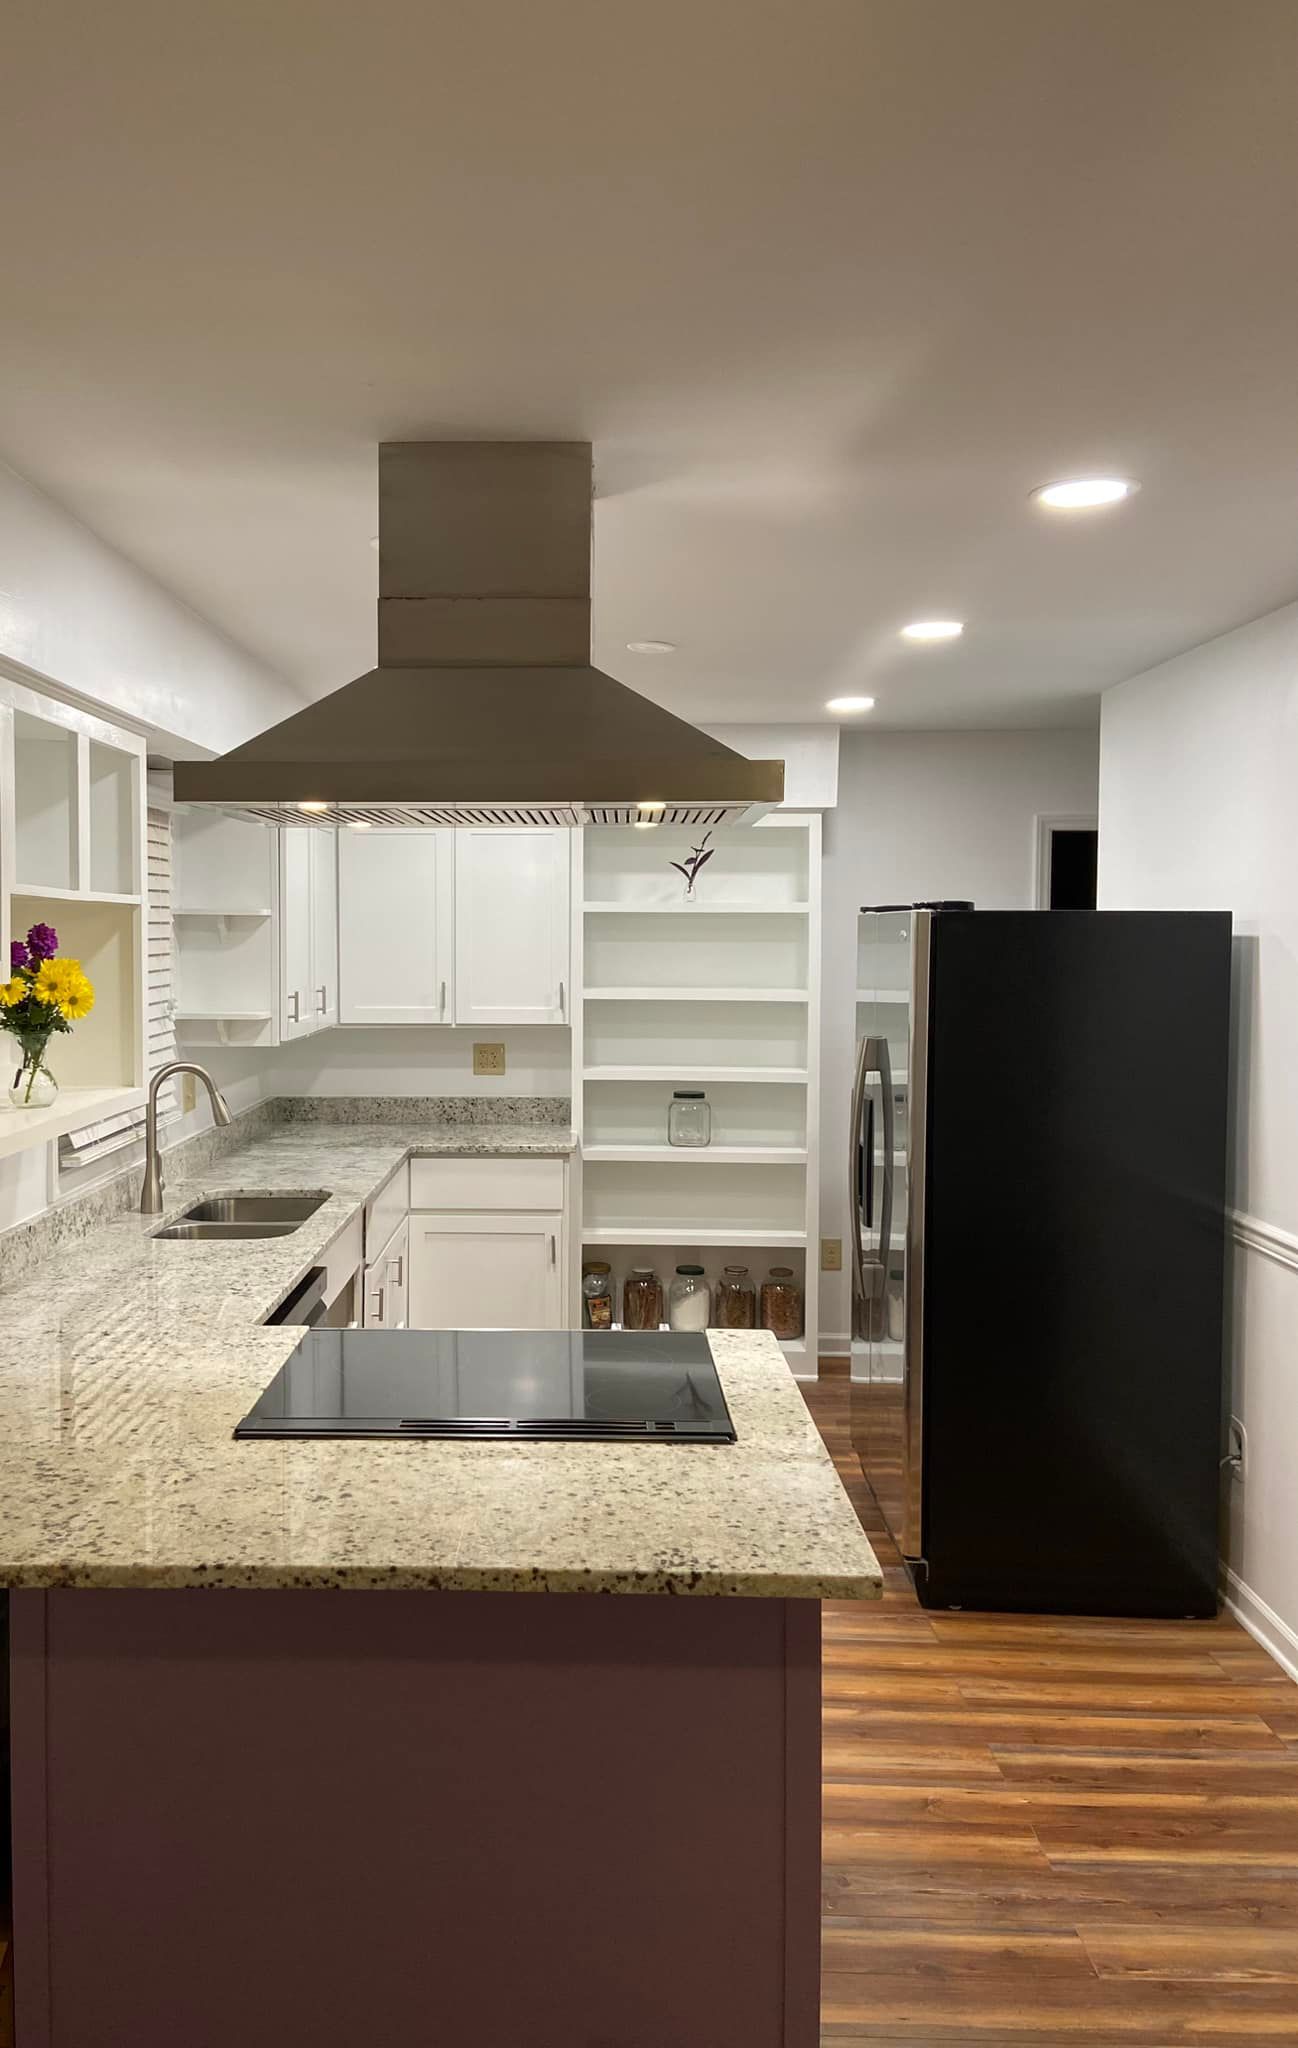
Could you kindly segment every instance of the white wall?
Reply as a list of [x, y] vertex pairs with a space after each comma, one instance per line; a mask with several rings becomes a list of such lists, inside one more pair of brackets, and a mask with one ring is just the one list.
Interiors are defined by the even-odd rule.
[[[1028, 908], [1034, 900], [1037, 814], [1093, 815], [1096, 803], [1098, 736], [1092, 731], [1043, 730], [983, 733], [881, 732], [845, 731], [840, 749], [838, 803], [825, 820], [821, 1198], [821, 1234], [847, 1240], [847, 1128], [852, 1077], [857, 916], [862, 903], [970, 896], [981, 908]], [[846, 1273], [821, 1276], [821, 1352], [842, 1351], [848, 1343], [850, 1284]]]
[[[268, 1092], [287, 1095], [478, 1096], [571, 1095], [571, 1033], [567, 1026], [483, 1026], [473, 1028], [341, 1027], [301, 1040], [261, 1057], [269, 1061]], [[486, 1039], [506, 1046], [506, 1073], [500, 1077], [477, 1076], [472, 1073], [472, 1043]]]
[[1106, 692], [1101, 727], [1099, 901], [1106, 908], [1219, 908], [1234, 912], [1233, 1128], [1230, 1202], [1241, 1219], [1234, 1231], [1232, 1309], [1229, 1324], [1234, 1409], [1248, 1429], [1248, 1476], [1232, 1489], [1227, 1561], [1241, 1613], [1293, 1666], [1298, 1658], [1298, 1201], [1298, 610], [1295, 603]]
[[303, 706], [303, 698], [10, 469], [0, 463], [0, 656], [123, 717], [176, 734], [211, 751], [222, 752]]

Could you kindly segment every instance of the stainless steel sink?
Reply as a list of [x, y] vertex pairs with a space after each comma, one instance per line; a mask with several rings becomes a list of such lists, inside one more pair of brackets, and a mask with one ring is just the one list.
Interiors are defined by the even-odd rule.
[[293, 1234], [329, 1197], [326, 1191], [271, 1195], [238, 1193], [202, 1199], [185, 1210], [175, 1223], [152, 1234], [159, 1240], [220, 1241], [269, 1238]]

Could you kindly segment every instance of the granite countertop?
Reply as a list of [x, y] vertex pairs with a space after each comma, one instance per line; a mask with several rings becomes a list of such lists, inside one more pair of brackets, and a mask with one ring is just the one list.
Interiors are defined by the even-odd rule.
[[[774, 1338], [763, 1332], [712, 1333], [713, 1348], [740, 1441], [733, 1446], [451, 1442], [234, 1442], [231, 1432], [299, 1339], [300, 1329], [258, 1326], [407, 1155], [564, 1155], [575, 1149], [572, 1131], [551, 1125], [413, 1125], [307, 1122], [284, 1126], [165, 1191], [162, 1219], [121, 1216], [57, 1251], [0, 1300], [0, 1586], [401, 1588], [862, 1598], [879, 1594], [882, 1574]], [[199, 1196], [227, 1191], [324, 1189], [331, 1198], [291, 1237], [229, 1243], [155, 1242], [151, 1233]]]

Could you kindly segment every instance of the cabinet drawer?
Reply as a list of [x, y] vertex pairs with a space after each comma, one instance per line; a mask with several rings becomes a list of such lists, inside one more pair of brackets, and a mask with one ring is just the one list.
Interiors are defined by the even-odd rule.
[[365, 1257], [372, 1258], [384, 1247], [410, 1206], [409, 1161], [404, 1163], [365, 1207]]
[[451, 1157], [411, 1160], [410, 1205], [413, 1210], [560, 1210], [564, 1203], [564, 1160], [560, 1158], [501, 1158]]

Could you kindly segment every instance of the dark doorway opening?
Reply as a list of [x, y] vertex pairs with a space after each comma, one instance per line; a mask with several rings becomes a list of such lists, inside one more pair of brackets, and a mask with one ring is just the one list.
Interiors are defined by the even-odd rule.
[[1052, 830], [1050, 840], [1049, 889], [1048, 907], [1052, 909], [1094, 909], [1096, 904], [1097, 855], [1098, 833], [1096, 829], [1061, 828]]

